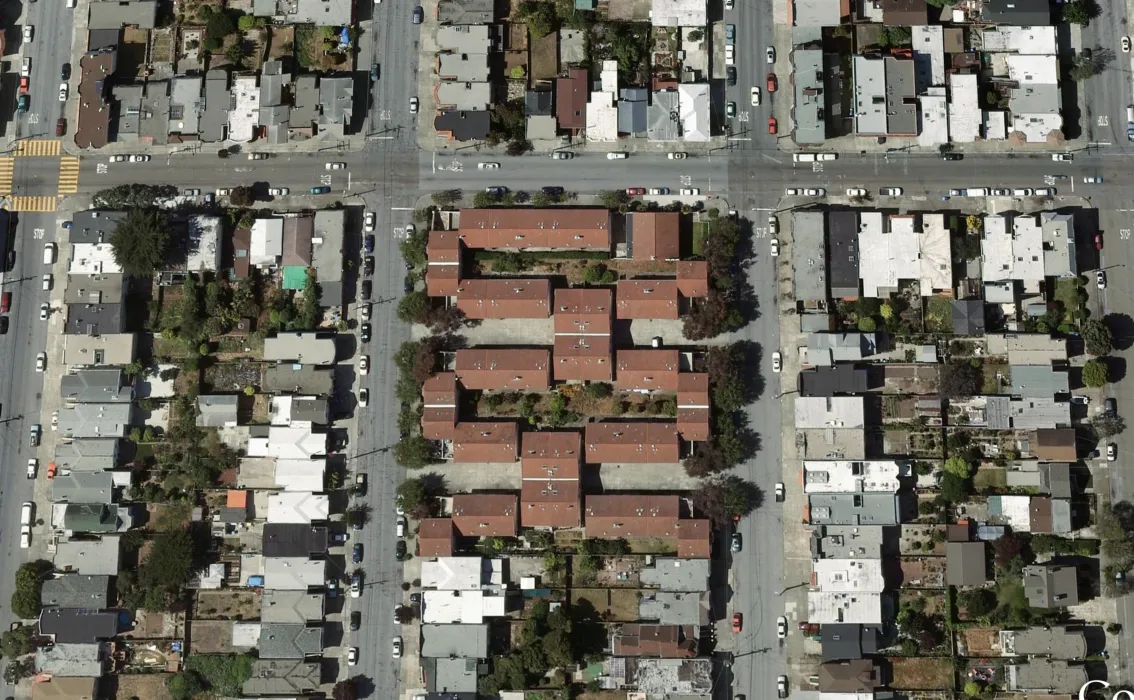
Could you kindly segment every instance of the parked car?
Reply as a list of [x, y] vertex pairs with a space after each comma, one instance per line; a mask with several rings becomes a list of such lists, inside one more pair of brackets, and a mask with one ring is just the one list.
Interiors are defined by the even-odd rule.
[[816, 197], [820, 197], [825, 196], [826, 192], [824, 188], [810, 188], [804, 190], [804, 195], [809, 196]]
[[625, 191], [628, 196], [638, 196], [647, 194], [645, 188], [635, 187], [627, 188]]
[[963, 160], [963, 154], [957, 153], [947, 153], [942, 155], [942, 160], [947, 161], [958, 161]]
[[1103, 184], [1103, 176], [1084, 176], [1082, 181], [1086, 184]]
[[774, 64], [776, 60], [776, 51], [773, 45], [766, 48], [766, 60], [768, 64]]
[[628, 159], [628, 154], [624, 152], [609, 152], [606, 156], [608, 160]]
[[567, 151], [556, 151], [551, 154], [551, 159], [556, 160], [568, 160], [574, 157], [574, 153]]
[[367, 212], [364, 216], [364, 231], [368, 233], [374, 231], [375, 227], [375, 222], [376, 218], [374, 212]]
[[399, 515], [396, 520], [396, 526], [395, 528], [396, 536], [400, 539], [405, 537], [408, 526], [408, 522], [404, 516]]
[[667, 155], [668, 159], [673, 160], [683, 160], [687, 158], [687, 153], [683, 152], [672, 152]]
[[288, 196], [290, 189], [285, 187], [283, 188], [269, 188], [269, 195], [274, 196]]
[[743, 615], [739, 612], [735, 612], [732, 617], [732, 631], [735, 633], [741, 633], [743, 626]]
[[482, 170], [489, 169], [497, 169], [500, 167], [500, 163], [496, 162], [481, 162], [477, 164], [477, 168]]
[[780, 503], [784, 502], [785, 498], [785, 486], [783, 482], [778, 482], [775, 486], [775, 498], [776, 502]]
[[734, 532], [731, 537], [730, 548], [731, 552], [738, 553], [742, 551], [742, 538], [740, 533]]
[[1117, 447], [1116, 443], [1109, 443], [1106, 448], [1107, 458], [1107, 462], [1112, 462], [1116, 461], [1117, 453]]
[[700, 194], [699, 188], [684, 188], [680, 190], [681, 195], [686, 196], [699, 196]]
[[374, 250], [375, 240], [375, 235], [366, 235], [363, 240], [364, 246], [364, 251], [368, 254], [372, 254]]
[[358, 395], [358, 402], [360, 407], [364, 407], [368, 406], [369, 400], [369, 390], [366, 388], [360, 388]]
[[1103, 240], [1101, 234], [1096, 234], [1094, 237], [1094, 243], [1097, 251], [1103, 251]]
[[402, 637], [398, 636], [393, 638], [392, 645], [392, 655], [394, 659], [401, 658], [403, 649]]
[[22, 31], [23, 43], [32, 43], [34, 36], [34, 25], [25, 25]]
[[36, 357], [35, 372], [44, 372], [46, 368], [47, 360], [47, 356], [46, 352], [39, 352]]
[[409, 101], [409, 111], [412, 113], [417, 113], [419, 106], [419, 102], [417, 97], [411, 97]]
[[1121, 39], [1121, 49], [1123, 53], [1129, 53], [1131, 49], [1131, 39], [1127, 36], [1123, 36]]
[[350, 631], [359, 631], [361, 624], [361, 612], [356, 610], [351, 612], [350, 617], [350, 623], [349, 625]]
[[348, 666], [353, 666], [357, 665], [358, 661], [359, 652], [357, 647], [349, 647], [347, 657], [347, 662]]
[[737, 107], [735, 102], [729, 101], [726, 105], [726, 118], [735, 118], [737, 111]]
[[777, 680], [777, 690], [778, 698], [787, 698], [789, 693], [788, 688], [788, 680], [786, 675], [780, 675]]
[[369, 355], [360, 355], [358, 364], [359, 370], [361, 375], [365, 376], [369, 374]]
[[780, 639], [786, 639], [788, 632], [788, 626], [786, 617], [781, 616], [777, 618], [776, 628], [777, 626], [777, 637]]
[[770, 93], [775, 92], [777, 88], [778, 83], [776, 75], [773, 73], [768, 73], [766, 78], [767, 82], [767, 88]]
[[33, 479], [36, 477], [38, 465], [38, 460], [34, 458], [29, 458], [27, 465], [27, 479]]
[[19, 96], [18, 100], [17, 109], [17, 113], [26, 113], [30, 106], [30, 100], [28, 94], [24, 94]]
[[360, 327], [360, 341], [363, 343], [368, 343], [371, 338], [371, 325], [368, 323], [362, 323]]
[[404, 560], [407, 554], [408, 549], [405, 540], [398, 540], [396, 544], [395, 551], [396, 560], [400, 561]]
[[248, 159], [253, 161], [262, 160], [268, 159], [269, 155], [266, 153], [248, 153]]
[[865, 197], [867, 193], [867, 190], [860, 188], [847, 188], [846, 191], [846, 196], [851, 197]]
[[776, 351], [772, 353], [772, 369], [774, 373], [779, 373], [782, 368], [782, 357], [780, 351]]
[[368, 277], [374, 274], [375, 267], [374, 256], [366, 256], [364, 259], [363, 269], [364, 275]]
[[372, 65], [369, 76], [371, 81], [378, 81], [380, 77], [380, 69], [379, 64], [376, 63]]
[[129, 156], [129, 162], [134, 163], [142, 163], [151, 161], [151, 156], [142, 154], [137, 154]]
[[42, 433], [42, 429], [40, 424], [34, 424], [30, 427], [29, 436], [29, 442], [32, 447], [37, 447], [39, 446]]
[[879, 190], [880, 195], [885, 196], [901, 196], [903, 192], [903, 188], [897, 187], [884, 187]]
[[648, 191], [650, 195], [666, 195], [670, 194], [670, 189], [663, 187], [661, 188], [652, 188]]
[[771, 238], [769, 244], [770, 248], [769, 251], [770, 257], [779, 257], [779, 243], [777, 238]]
[[363, 559], [363, 545], [360, 543], [356, 543], [352, 549], [352, 563], [356, 564], [360, 564]]
[[768, 133], [771, 135], [776, 135], [778, 131], [778, 123], [775, 117], [769, 117], [767, 124]]
[[726, 66], [726, 81], [729, 86], [735, 86], [737, 83], [737, 72], [735, 66]]
[[1104, 402], [1104, 411], [1107, 416], [1112, 418], [1117, 416], [1117, 401], [1113, 398], [1107, 398]]
[[768, 220], [768, 225], [769, 233], [774, 235], [779, 233], [778, 218], [774, 215], [769, 215]]
[[351, 575], [350, 590], [352, 598], [360, 598], [362, 587], [362, 578], [360, 573], [356, 571]]
[[40, 315], [39, 313], [40, 320], [47, 320], [50, 312], [50, 306], [48, 302], [43, 302], [40, 307]]
[[412, 23], [416, 25], [422, 24], [424, 17], [424, 12], [422, 6], [418, 6], [413, 9]]
[[367, 279], [362, 282], [361, 287], [361, 296], [364, 301], [368, 301], [371, 299], [372, 291], [372, 284], [371, 280]]
[[1069, 162], [1073, 160], [1073, 154], [1069, 153], [1057, 153], [1051, 155], [1052, 161], [1063, 162]]
[[1107, 279], [1105, 271], [1099, 269], [1096, 273], [1096, 285], [1099, 290], [1105, 290], [1107, 286]]

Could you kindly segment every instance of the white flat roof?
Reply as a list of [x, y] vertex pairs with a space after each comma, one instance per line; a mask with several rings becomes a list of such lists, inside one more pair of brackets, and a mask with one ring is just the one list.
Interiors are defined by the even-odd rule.
[[[1023, 26], [1000, 26], [993, 28], [987, 28], [982, 31], [982, 49], [986, 52], [1007, 52], [1023, 54], [1044, 54], [1053, 55], [1057, 53], [1056, 30], [1054, 26], [1027, 27]], [[913, 33], [916, 37], [916, 26]]]
[[832, 397], [803, 397], [797, 396], [794, 401], [795, 423], [796, 428], [864, 428], [864, 399], [860, 396]]
[[921, 129], [918, 138], [918, 146], [936, 146], [949, 142], [948, 100], [946, 94], [947, 90], [943, 87], [928, 87], [925, 93], [918, 97], [921, 108]]
[[951, 246], [949, 232], [945, 227], [943, 215], [927, 215], [919, 222], [916, 214], [883, 216], [882, 212], [862, 212], [860, 216], [859, 253], [862, 260], [871, 261], [869, 265], [860, 266], [864, 297], [888, 297], [891, 290], [896, 290], [900, 280], [919, 280], [921, 296], [932, 296], [934, 290], [952, 289]]
[[252, 140], [259, 118], [260, 91], [256, 76], [238, 76], [234, 78], [231, 92], [235, 97], [235, 105], [229, 112], [229, 140], [240, 142], [247, 142]]
[[1053, 85], [1059, 82], [1058, 62], [1055, 55], [1010, 55], [1006, 57], [1010, 80], [1018, 81], [1021, 86], [1041, 84], [1042, 85]]
[[1030, 506], [1031, 496], [1025, 495], [999, 495], [1001, 516], [1004, 520], [1014, 531], [1023, 532], [1031, 532], [1031, 525]]
[[505, 597], [488, 595], [481, 591], [433, 591], [427, 590], [422, 592], [422, 622], [428, 624], [450, 624], [454, 623], [479, 624], [487, 617], [502, 617], [505, 613]]
[[68, 272], [72, 274], [122, 274], [122, 268], [117, 262], [112, 246], [108, 243], [95, 244], [83, 243], [72, 244], [72, 257]]
[[480, 590], [483, 584], [488, 583], [484, 579], [484, 559], [480, 557], [440, 557], [433, 561], [422, 561], [420, 575], [422, 588], [453, 591], [468, 590]]
[[[924, 61], [930, 64], [930, 69], [931, 86], [944, 86], [946, 73], [945, 56], [943, 42], [943, 26], [927, 26], [921, 25], [912, 27], [912, 36], [911, 43], [916, 62], [920, 63]], [[924, 55], [925, 59], [918, 59]]]
[[908, 470], [898, 462], [890, 460], [858, 461], [804, 461], [804, 493], [820, 493], [897, 492], [900, 487], [899, 476]]
[[982, 278], [987, 282], [1006, 280], [1038, 281], [1044, 278], [1044, 262], [1042, 246], [1042, 230], [1034, 218], [1018, 217], [1014, 219], [1012, 233], [1009, 233], [1007, 217], [1001, 215], [985, 216], [982, 243]]
[[980, 135], [982, 116], [978, 98], [978, 75], [952, 73], [948, 77], [950, 85], [949, 122], [950, 137], [952, 141], [960, 143], [974, 142]]
[[812, 623], [821, 624], [881, 624], [882, 618], [881, 593], [834, 593], [811, 591], [808, 595], [808, 611], [807, 620]]
[[275, 475], [275, 486], [290, 492], [318, 492], [324, 490], [326, 460], [313, 460], [281, 459], [276, 462]]
[[586, 137], [588, 141], [605, 142], [616, 142], [618, 138], [617, 115], [617, 110], [614, 93], [606, 92], [593, 92], [587, 105], [585, 117], [586, 123]]
[[329, 516], [329, 496], [307, 492], [286, 492], [270, 495], [268, 501], [268, 512], [267, 523], [308, 523], [327, 520]]
[[820, 559], [812, 561], [812, 588], [817, 591], [831, 593], [850, 593], [854, 592], [873, 593], [880, 593], [886, 588], [881, 559]]

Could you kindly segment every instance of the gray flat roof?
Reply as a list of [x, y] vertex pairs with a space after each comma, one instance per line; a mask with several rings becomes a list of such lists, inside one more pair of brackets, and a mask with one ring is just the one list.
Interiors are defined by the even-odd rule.
[[107, 242], [116, 227], [117, 223], [126, 217], [125, 211], [91, 209], [77, 212], [72, 217], [72, 227], [69, 233], [69, 239], [72, 244], [81, 243], [95, 244]]
[[1036, 365], [1011, 365], [1010, 370], [1013, 395], [1030, 398], [1051, 398], [1056, 394], [1069, 392], [1069, 373], [1065, 371], [1057, 371], [1050, 366]]
[[51, 482], [51, 497], [54, 502], [89, 503], [103, 503], [110, 504], [113, 500], [113, 488], [114, 484], [113, 475], [109, 472], [77, 471], [70, 474], [59, 474]]
[[651, 141], [674, 141], [678, 139], [680, 126], [679, 105], [679, 93], [675, 90], [655, 91], [652, 96], [652, 101], [647, 110], [647, 138]]
[[792, 212], [792, 234], [793, 242], [792, 251], [793, 257], [795, 298], [800, 301], [827, 301], [828, 295], [824, 212]]
[[322, 621], [324, 614], [324, 595], [302, 591], [265, 590], [262, 597], [261, 612], [261, 620], [266, 623], [281, 623], [304, 624], [309, 621]]
[[57, 543], [53, 563], [58, 571], [71, 571], [88, 575], [115, 575], [119, 574], [120, 538], [114, 534], [97, 539], [83, 540], [65, 540]]
[[88, 369], [62, 376], [60, 384], [60, 398], [80, 403], [128, 403], [133, 399], [132, 388], [122, 386], [123, 374], [121, 369], [108, 368], [106, 369]]
[[156, 0], [134, 0], [127, 2], [116, 2], [112, 0], [97, 0], [90, 3], [89, 10], [88, 29], [119, 29], [126, 26], [135, 26], [142, 29], [152, 29], [156, 27], [157, 4]]
[[233, 98], [229, 88], [229, 75], [225, 69], [219, 68], [208, 71], [205, 77], [204, 94], [201, 116], [199, 122], [199, 133], [202, 141], [211, 142], [219, 142], [224, 140], [226, 135], [228, 122], [228, 113], [232, 106]]
[[306, 333], [297, 332], [295, 333], [280, 333], [273, 337], [266, 338], [264, 342], [263, 359], [269, 362], [292, 362], [308, 365], [333, 365], [336, 358], [336, 348], [334, 334], [308, 332]]
[[792, 52], [792, 60], [795, 67], [793, 78], [795, 97], [794, 109], [795, 125], [795, 142], [802, 144], [822, 144], [826, 137], [826, 95], [823, 78], [823, 51], [816, 49], [797, 49]]
[[312, 266], [315, 271], [321, 306], [333, 308], [344, 306], [343, 266], [345, 210], [341, 209], [315, 211], [313, 223], [314, 233], [312, 240]]
[[639, 600], [638, 617], [642, 620], [656, 620], [659, 624], [672, 625], [692, 625], [699, 626], [709, 624], [709, 601], [707, 592], [693, 592], [689, 593], [668, 591], [642, 591], [642, 596]]
[[814, 524], [849, 525], [894, 525], [899, 523], [898, 502], [896, 494], [876, 493], [863, 493], [861, 494], [813, 494], [809, 496], [809, 523]]
[[132, 418], [132, 403], [118, 404], [78, 404], [72, 407], [66, 407], [60, 410], [58, 430], [61, 437], [88, 438], [125, 437]]
[[488, 624], [422, 624], [421, 629], [421, 656], [429, 658], [451, 658], [484, 659], [488, 658]]
[[258, 650], [261, 659], [301, 659], [314, 656], [321, 656], [323, 647], [323, 627], [308, 627], [304, 624], [264, 623], [261, 628]]
[[110, 575], [66, 574], [43, 582], [41, 593], [41, 604], [46, 607], [77, 608], [100, 610], [109, 606]]
[[201, 105], [201, 95], [204, 82], [202, 76], [176, 76], [171, 81], [170, 105], [169, 118], [169, 129], [171, 133], [194, 134], [198, 133]]
[[121, 333], [126, 328], [122, 314], [122, 305], [118, 303], [90, 304], [67, 304], [67, 321], [64, 333], [72, 335], [100, 335]]
[[707, 592], [710, 570], [708, 559], [680, 559], [668, 558], [656, 558], [652, 566], [643, 567], [639, 573], [639, 579], [644, 586], [652, 586], [664, 591], [683, 592]]
[[265, 390], [271, 393], [287, 393], [321, 395], [329, 395], [333, 392], [334, 380], [334, 371], [330, 368], [323, 368], [306, 365], [297, 365], [283, 364], [264, 368], [263, 385]]

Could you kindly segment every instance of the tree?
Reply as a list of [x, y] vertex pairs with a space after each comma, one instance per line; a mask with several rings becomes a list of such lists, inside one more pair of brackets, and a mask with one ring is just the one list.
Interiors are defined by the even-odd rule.
[[334, 685], [332, 692], [332, 696], [333, 700], [358, 700], [359, 696], [357, 684], [357, 678], [353, 677], [339, 682]]
[[691, 42], [701, 42], [704, 38], [704, 31], [700, 29], [693, 29], [686, 34], [685, 38]]
[[409, 606], [399, 606], [395, 608], [395, 620], [397, 624], [408, 624], [413, 621], [415, 616], [413, 607]]
[[545, 208], [554, 203], [552, 197], [546, 193], [539, 191], [541, 192], [536, 192], [532, 195], [531, 202], [532, 206], [536, 208]]
[[[230, 206], [243, 207], [251, 206], [254, 202], [254, 193], [251, 187], [243, 186], [238, 186], [231, 189], [229, 197]], [[239, 44], [235, 44], [232, 46], [239, 46]], [[238, 61], [233, 60], [234, 63]]]
[[1122, 433], [1125, 429], [1125, 421], [1121, 416], [1108, 414], [1104, 413], [1097, 416], [1091, 421], [1091, 425], [1097, 435], [1101, 438], [1111, 437]]
[[995, 592], [990, 589], [982, 588], [981, 589], [967, 590], [960, 593], [960, 602], [966, 611], [969, 617], [980, 617], [988, 614], [997, 608], [997, 598]]
[[186, 671], [175, 674], [167, 679], [166, 685], [171, 697], [175, 700], [190, 700], [205, 690], [205, 683], [199, 674], [194, 671]]
[[397, 462], [407, 469], [420, 468], [430, 464], [434, 461], [428, 440], [421, 436], [411, 436], [401, 439], [394, 447], [394, 456]]
[[1004, 535], [993, 542], [994, 561], [998, 567], [1007, 569], [1014, 566], [1017, 561], [1024, 566], [1034, 559], [1031, 552], [1027, 535], [1013, 532]]
[[730, 302], [730, 297], [716, 289], [710, 288], [708, 295], [698, 300], [684, 319], [682, 330], [684, 337], [689, 340], [706, 340], [722, 334], [739, 330], [745, 323], [744, 317], [736, 306]]
[[754, 485], [733, 474], [709, 478], [702, 482], [699, 489], [693, 493], [693, 508], [709, 519], [717, 526], [723, 526], [735, 519], [749, 514], [759, 505], [760, 492]]
[[431, 195], [431, 200], [439, 206], [450, 206], [460, 201], [462, 194], [459, 189], [449, 189], [436, 192]]
[[48, 562], [42, 560], [23, 564], [17, 570], [15, 576], [15, 587], [10, 601], [12, 612], [21, 619], [30, 619], [38, 616], [41, 608], [40, 600], [42, 583], [46, 574], [53, 570], [53, 566]]
[[1108, 367], [1103, 361], [1096, 359], [1092, 359], [1085, 363], [1082, 369], [1082, 379], [1085, 385], [1092, 388], [1100, 388], [1106, 384], [1108, 380]]
[[598, 202], [604, 207], [608, 209], [618, 209], [620, 206], [629, 202], [629, 196], [622, 190], [609, 190], [598, 193]]
[[706, 357], [706, 371], [711, 389], [710, 396], [714, 406], [722, 412], [731, 412], [741, 408], [755, 400], [755, 393], [751, 384], [751, 378], [746, 366], [747, 359], [744, 345], [737, 343], [726, 346], [711, 346]]
[[114, 209], [151, 208], [162, 201], [177, 196], [178, 191], [175, 185], [156, 185], [132, 184], [117, 186], [96, 192], [92, 197], [92, 202], [95, 207]]
[[970, 490], [970, 482], [952, 473], [946, 472], [942, 476], [939, 486], [942, 498], [951, 503], [960, 503], [966, 499]]
[[983, 691], [982, 685], [974, 681], [970, 681], [965, 683], [963, 690], [966, 696], [975, 697], [979, 697]]
[[1067, 22], [1080, 25], [1084, 25], [1088, 24], [1091, 17], [1091, 8], [1085, 0], [1073, 0], [1063, 6], [1063, 17]]
[[532, 39], [539, 39], [549, 34], [557, 28], [558, 21], [553, 3], [537, 2], [530, 0], [524, 0], [517, 9], [517, 15], [527, 26]]
[[13, 659], [31, 653], [34, 649], [32, 642], [34, 629], [31, 625], [21, 625], [3, 633], [2, 639], [0, 639], [0, 648], [6, 658]]
[[941, 368], [939, 383], [939, 393], [948, 398], [954, 398], [974, 395], [980, 392], [982, 381], [982, 374], [979, 366], [967, 361], [945, 363]]
[[224, 38], [236, 32], [236, 26], [231, 16], [225, 10], [211, 10], [206, 18], [206, 33], [211, 38]]
[[523, 139], [512, 139], [508, 144], [505, 150], [506, 154], [510, 156], [519, 156], [532, 150], [533, 147], [530, 141]]
[[185, 584], [189, 581], [196, 568], [198, 559], [198, 549], [192, 533], [186, 527], [178, 530], [155, 536], [148, 554], [140, 566], [139, 581], [142, 586], [150, 590], [162, 592], [167, 599], [176, 598]]
[[584, 282], [597, 285], [601, 284], [605, 285], [614, 284], [617, 280], [617, 273], [601, 263], [595, 263], [586, 267], [584, 274]]
[[110, 237], [110, 241], [116, 261], [127, 275], [142, 277], [150, 276], [157, 268], [163, 264], [169, 241], [168, 219], [166, 213], [155, 210], [131, 209], [115, 228]]
[[419, 267], [424, 265], [426, 261], [426, 248], [428, 241], [428, 234], [423, 227], [415, 230], [414, 234], [409, 236], [399, 244], [400, 250], [405, 261], [414, 267]]
[[1082, 322], [1080, 330], [1087, 352], [1093, 355], [1102, 356], [1109, 354], [1113, 347], [1112, 333], [1107, 325], [1100, 320], [1089, 319]]
[[246, 47], [242, 39], [238, 39], [229, 44], [225, 52], [225, 58], [231, 63], [238, 66], [243, 60], [247, 54]]
[[944, 462], [943, 468], [946, 473], [954, 475], [961, 479], [970, 479], [972, 472], [972, 464], [962, 456], [952, 456]]
[[473, 198], [473, 207], [478, 209], [490, 207], [499, 204], [499, 198], [494, 194], [487, 192], [476, 192]]
[[888, 302], [883, 303], [879, 311], [879, 315], [886, 321], [888, 321], [892, 319], [894, 315], [894, 309], [892, 305]]
[[575, 658], [572, 643], [567, 630], [561, 629], [553, 629], [541, 640], [548, 667], [565, 667], [575, 663]]
[[414, 291], [402, 297], [398, 304], [397, 313], [399, 319], [406, 323], [413, 323], [424, 324], [428, 321], [431, 308], [431, 302], [428, 296], [422, 291]]
[[860, 332], [867, 333], [875, 332], [877, 326], [875, 320], [870, 317], [863, 317], [858, 319], [857, 324], [857, 328]]

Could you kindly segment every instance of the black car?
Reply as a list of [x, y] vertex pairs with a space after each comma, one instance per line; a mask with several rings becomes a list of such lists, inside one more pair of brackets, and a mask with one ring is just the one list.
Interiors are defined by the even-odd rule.
[[963, 160], [964, 157], [963, 154], [955, 153], [947, 153], [942, 155], [942, 159], [945, 161], [958, 161]]
[[372, 233], [364, 237], [364, 248], [366, 253], [370, 254], [374, 252], [375, 237]]
[[13, 249], [8, 251], [6, 259], [6, 271], [10, 271], [14, 269], [16, 258], [16, 251]]
[[1113, 417], [1117, 416], [1117, 404], [1116, 399], [1112, 398], [1107, 398], [1104, 402], [1105, 414], [1109, 417]]
[[563, 194], [565, 190], [563, 187], [551, 186], [543, 187], [541, 191], [545, 194], [554, 196]]
[[364, 280], [361, 285], [362, 297], [363, 301], [368, 301], [371, 299], [372, 289], [372, 284], [371, 280]]
[[360, 330], [360, 339], [362, 343], [369, 343], [371, 336], [371, 325], [368, 323], [362, 323]]
[[363, 557], [363, 547], [361, 543], [353, 545], [352, 556], [352, 562], [355, 564], [361, 564]]
[[361, 611], [353, 611], [350, 616], [350, 631], [357, 631], [360, 629], [361, 621]]
[[737, 73], [736, 68], [732, 66], [728, 66], [726, 69], [726, 79], [729, 86], [735, 86], [737, 83]]
[[422, 23], [424, 18], [424, 12], [422, 6], [416, 6], [413, 12], [412, 20], [413, 24], [417, 25]]
[[376, 63], [372, 65], [370, 73], [370, 80], [375, 81], [379, 80], [379, 64]]
[[401, 561], [405, 559], [407, 555], [407, 546], [405, 540], [397, 540], [395, 553], [397, 561]]
[[417, 604], [421, 602], [421, 593], [412, 593], [409, 597], [411, 604]]
[[414, 277], [411, 275], [407, 275], [404, 280], [403, 288], [405, 293], [409, 293], [414, 291], [415, 283]]
[[364, 258], [364, 276], [371, 276], [374, 274], [375, 264], [373, 256], [368, 256]]
[[61, 70], [61, 80], [65, 81], [70, 79], [71, 74], [71, 67], [70, 63], [63, 63]]
[[0, 334], [7, 334], [9, 327], [9, 316], [0, 316]]

